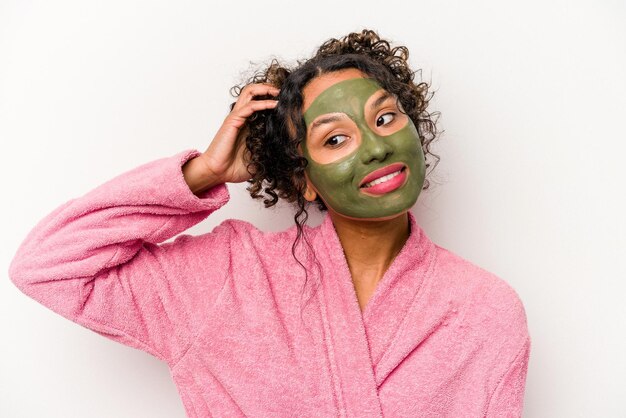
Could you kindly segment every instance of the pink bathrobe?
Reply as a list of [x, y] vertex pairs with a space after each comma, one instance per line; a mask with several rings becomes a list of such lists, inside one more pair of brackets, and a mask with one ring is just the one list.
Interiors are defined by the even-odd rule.
[[196, 197], [185, 183], [180, 166], [200, 153], [194, 149], [144, 164], [114, 178], [81, 197], [66, 202], [38, 223], [21, 245], [9, 268], [10, 278], [21, 291], [62, 316], [114, 340], [152, 354], [167, 363], [189, 417], [521, 417], [530, 344], [524, 307], [516, 292], [504, 280], [431, 242], [409, 211], [411, 231], [408, 240], [379, 283], [362, 314], [344, 254], [329, 215], [318, 227], [305, 227], [313, 252], [298, 244], [296, 254], [309, 271], [306, 281], [304, 271], [291, 255], [296, 226], [280, 232], [263, 232], [244, 220], [228, 219], [203, 236], [181, 235], [171, 242], [162, 243], [205, 219], [229, 200], [228, 187], [219, 184]]

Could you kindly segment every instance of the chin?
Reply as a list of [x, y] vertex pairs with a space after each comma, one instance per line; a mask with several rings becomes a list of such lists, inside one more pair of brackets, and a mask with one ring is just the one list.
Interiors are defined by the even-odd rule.
[[336, 215], [345, 218], [357, 221], [385, 221], [397, 218], [397, 217], [404, 216], [411, 208], [407, 208], [400, 211], [392, 214], [376, 217], [364, 218], [366, 217], [357, 217], [346, 215], [339, 213], [335, 212]]
[[[415, 204], [419, 196], [419, 192], [415, 194], [414, 199], [410, 199], [394, 207], [393, 206], [382, 209], [372, 217], [367, 217], [343, 213], [336, 210], [323, 199], [327, 210], [334, 216], [340, 217], [356, 221], [385, 221], [397, 218], [397, 217], [405, 215]], [[371, 202], [367, 203], [371, 205]]]

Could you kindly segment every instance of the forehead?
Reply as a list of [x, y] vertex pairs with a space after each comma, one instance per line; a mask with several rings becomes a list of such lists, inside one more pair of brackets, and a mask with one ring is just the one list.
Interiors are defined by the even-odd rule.
[[320, 77], [309, 84], [303, 91], [304, 97], [303, 115], [307, 125], [320, 115], [330, 113], [345, 113], [349, 115], [359, 115], [363, 113], [363, 108], [366, 101], [376, 92], [382, 88], [375, 80], [363, 77], [361, 71], [355, 70], [356, 72], [347, 73], [337, 76], [324, 78]]
[[302, 91], [303, 95], [303, 112], [306, 112], [307, 109], [319, 94], [331, 86], [344, 80], [355, 78], [362, 78], [366, 77], [366, 74], [355, 68], [348, 68], [323, 74], [314, 78], [307, 83]]

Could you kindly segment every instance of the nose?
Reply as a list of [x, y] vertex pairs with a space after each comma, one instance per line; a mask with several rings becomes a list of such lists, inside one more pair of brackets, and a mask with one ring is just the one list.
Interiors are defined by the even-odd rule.
[[368, 164], [376, 160], [380, 162], [384, 161], [387, 157], [393, 153], [392, 147], [385, 141], [386, 140], [367, 129], [364, 133], [362, 130], [362, 141], [361, 145], [362, 149], [361, 157], [363, 163]]

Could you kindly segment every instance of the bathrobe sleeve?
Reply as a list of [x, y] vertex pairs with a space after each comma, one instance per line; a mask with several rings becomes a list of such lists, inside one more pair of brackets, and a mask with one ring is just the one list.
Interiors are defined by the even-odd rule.
[[141, 165], [112, 179], [80, 197], [66, 202], [41, 220], [30, 232], [20, 246], [9, 267], [9, 277], [22, 292], [59, 314], [106, 337], [149, 353], [171, 364], [183, 354], [202, 323], [201, 315], [217, 298], [226, 281], [230, 254], [229, 240], [231, 228], [227, 221], [219, 225], [211, 232], [200, 236], [180, 235], [172, 242], [159, 244], [198, 223], [229, 200], [229, 191], [223, 183], [197, 195], [193, 194], [184, 179], [181, 167], [187, 161], [201, 153], [193, 149]]
[[524, 399], [525, 387], [531, 343], [529, 337], [520, 350], [499, 382], [490, 400], [486, 415], [487, 418], [514, 418], [522, 417]]

